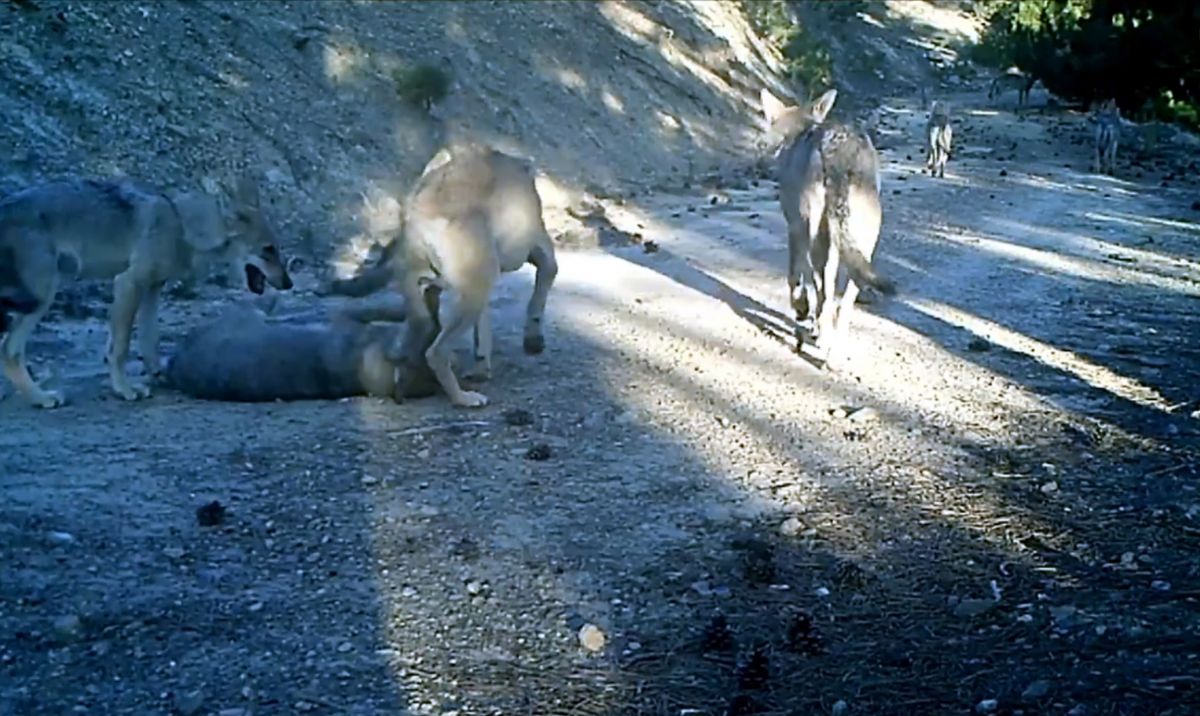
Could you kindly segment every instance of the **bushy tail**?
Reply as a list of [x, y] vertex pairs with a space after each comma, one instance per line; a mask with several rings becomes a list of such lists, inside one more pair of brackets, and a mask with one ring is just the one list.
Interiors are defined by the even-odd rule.
[[859, 285], [868, 285], [885, 294], [892, 295], [896, 292], [894, 284], [888, 279], [877, 273], [870, 261], [863, 254], [856, 244], [850, 226], [850, 214], [849, 177], [841, 176], [829, 182], [827, 198], [828, 204], [828, 224], [830, 239], [844, 263], [851, 278]]

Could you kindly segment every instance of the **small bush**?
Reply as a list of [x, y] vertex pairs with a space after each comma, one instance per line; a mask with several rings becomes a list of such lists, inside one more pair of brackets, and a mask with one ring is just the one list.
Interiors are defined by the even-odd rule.
[[[805, 91], [811, 93], [815, 88], [827, 87], [832, 84], [832, 57], [827, 45], [805, 29], [788, 6], [787, 0], [743, 0], [742, 7], [753, 28], [776, 46], [783, 55], [785, 70], [789, 78], [803, 85]], [[856, 8], [858, 3], [845, 3]]]
[[433, 104], [443, 99], [448, 92], [451, 82], [450, 74], [437, 65], [423, 63], [410, 67], [406, 67], [396, 70], [393, 75], [398, 96], [408, 103], [423, 107], [427, 112]]

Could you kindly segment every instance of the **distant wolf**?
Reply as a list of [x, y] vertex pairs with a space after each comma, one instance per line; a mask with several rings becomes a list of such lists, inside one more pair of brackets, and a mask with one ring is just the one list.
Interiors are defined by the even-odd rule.
[[1094, 107], [1088, 119], [1094, 126], [1094, 151], [1093, 172], [1114, 175], [1116, 157], [1120, 134], [1121, 115], [1115, 99], [1109, 99]]
[[16, 315], [3, 341], [4, 374], [32, 404], [49, 409], [64, 404], [62, 395], [37, 386], [28, 372], [25, 349], [32, 332], [51, 306], [63, 279], [114, 279], [106, 360], [113, 391], [128, 401], [149, 396], [150, 387], [130, 381], [125, 372], [134, 317], [138, 318], [139, 345], [147, 374], [160, 375], [157, 316], [162, 288], [167, 281], [188, 275], [197, 259], [219, 257], [242, 265], [249, 290], [261, 294], [267, 283], [283, 291], [292, 285], [276, 243], [275, 234], [260, 205], [257, 184], [246, 176], [238, 183], [228, 224], [217, 199], [199, 191], [171, 197], [130, 181], [103, 181], [75, 178], [36, 185], [0, 198], [0, 252], [9, 252], [18, 278], [38, 302], [34, 310]]
[[1014, 90], [1018, 92], [1018, 106], [1023, 106], [1027, 103], [1029, 93], [1036, 81], [1036, 76], [1023, 72], [1016, 68], [1010, 68], [994, 77], [989, 85], [988, 100], [994, 100], [1007, 91]]
[[[788, 285], [797, 323], [798, 352], [806, 335], [811, 336], [828, 365], [847, 331], [859, 287], [867, 284], [887, 295], [896, 292], [892, 282], [878, 274], [870, 263], [881, 229], [880, 172], [878, 156], [870, 139], [862, 130], [837, 122], [825, 122], [838, 93], [832, 88], [808, 106], [789, 106], [764, 88], [760, 97], [771, 133], [784, 139], [776, 161], [781, 207], [787, 222], [789, 255]], [[844, 262], [848, 279], [839, 305], [835, 300], [840, 261]]]
[[543, 317], [548, 295], [557, 274], [555, 250], [544, 225], [541, 200], [535, 186], [533, 168], [529, 162], [481, 144], [464, 144], [442, 149], [430, 161], [406, 199], [401, 233], [388, 247], [380, 263], [349, 280], [332, 282], [329, 292], [358, 297], [377, 291], [394, 281], [412, 308], [408, 320], [429, 321], [418, 292], [420, 278], [436, 278], [444, 284], [445, 317], [437, 338], [424, 355], [451, 403], [463, 407], [479, 407], [488, 404], [485, 395], [462, 389], [449, 363], [454, 341], [473, 326], [476, 365], [472, 377], [486, 380], [491, 374], [492, 341], [488, 304], [494, 283], [502, 272], [513, 272], [530, 263], [536, 268], [533, 292], [527, 306], [523, 345], [526, 353], [537, 354], [544, 350]]
[[[373, 324], [349, 311], [336, 313], [326, 325], [297, 325], [268, 320], [263, 310], [245, 303], [234, 305], [212, 321], [189, 331], [167, 363], [166, 385], [199, 399], [235, 402], [326, 400], [365, 395], [402, 400], [433, 395], [439, 385], [423, 358], [415, 363], [395, 362], [385, 357], [395, 340], [417, 343], [413, 353], [420, 356], [433, 342], [439, 329], [437, 319], [441, 287], [437, 282], [423, 281], [423, 302], [433, 321], [423, 324], [417, 322]], [[403, 314], [390, 317], [392, 321], [404, 320]]]
[[934, 101], [930, 110], [930, 114], [926, 127], [928, 142], [928, 149], [927, 166], [932, 176], [944, 177], [945, 164], [950, 156], [953, 132], [949, 116], [949, 109], [946, 104]]

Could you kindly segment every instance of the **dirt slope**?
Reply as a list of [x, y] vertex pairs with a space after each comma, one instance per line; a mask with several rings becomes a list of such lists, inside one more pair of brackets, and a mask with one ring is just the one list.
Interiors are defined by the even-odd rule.
[[[0, 714], [80, 713], [281, 714], [921, 714], [925, 713], [1188, 714], [1200, 708], [1195, 679], [1200, 508], [1197, 486], [1200, 261], [1192, 149], [1151, 152], [1132, 142], [1115, 179], [1091, 175], [1080, 116], [986, 105], [982, 86], [963, 79], [938, 90], [958, 108], [957, 151], [942, 182], [920, 174], [920, 112], [909, 93], [880, 97], [876, 114], [885, 163], [885, 228], [876, 262], [901, 285], [902, 296], [856, 313], [853, 359], [842, 373], [818, 372], [772, 335], [786, 323], [783, 227], [770, 181], [722, 192], [652, 192], [603, 204], [601, 248], [562, 251], [543, 357], [523, 356], [518, 338], [531, 275], [506, 276], [493, 303], [497, 356], [486, 410], [452, 410], [441, 399], [234, 406], [187, 401], [166, 391], [139, 405], [110, 399], [102, 382], [103, 314], [48, 323], [29, 349], [69, 392], [70, 407], [40, 413], [9, 397], [0, 409]], [[169, 340], [232, 297], [209, 285], [200, 300], [167, 302], [163, 330]], [[326, 310], [302, 287], [281, 299], [285, 318]], [[201, 527], [194, 510], [214, 498], [229, 506], [223, 525]], [[598, 652], [579, 644], [591, 624], [606, 636]], [[712, 624], [719, 611], [731, 630], [729, 641]], [[666, 13], [684, 5], [636, 5]]]

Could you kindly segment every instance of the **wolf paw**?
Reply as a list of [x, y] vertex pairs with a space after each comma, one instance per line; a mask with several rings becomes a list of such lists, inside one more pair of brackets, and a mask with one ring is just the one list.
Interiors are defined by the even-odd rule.
[[64, 397], [59, 393], [55, 391], [41, 391], [30, 397], [31, 403], [36, 407], [44, 409], [52, 409], [64, 406], [66, 402]]
[[484, 395], [480, 393], [472, 391], [463, 391], [453, 401], [456, 406], [467, 408], [477, 408], [486, 406], [488, 403], [488, 398]]
[[127, 401], [135, 401], [150, 397], [151, 391], [148, 386], [138, 383], [126, 383], [128, 384], [114, 386], [114, 391], [118, 396]]
[[528, 335], [524, 337], [523, 348], [526, 354], [533, 355], [541, 354], [545, 348], [545, 338], [541, 335]]

